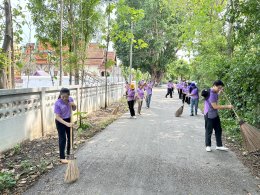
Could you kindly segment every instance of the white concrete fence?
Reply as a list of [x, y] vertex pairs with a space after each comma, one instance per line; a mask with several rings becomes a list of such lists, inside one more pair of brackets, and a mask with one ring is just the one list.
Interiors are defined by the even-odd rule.
[[[56, 134], [54, 108], [54, 104], [59, 95], [60, 87], [54, 87], [50, 88], [32, 88], [24, 89], [4, 90], [0, 90], [0, 153], [6, 150], [25, 140], [31, 140], [52, 134]], [[86, 112], [90, 113], [93, 111], [97, 110], [105, 105], [105, 86], [97, 86], [93, 87], [82, 87], [82, 112]], [[123, 83], [108, 85], [108, 105], [120, 99], [124, 93], [124, 85]], [[71, 95], [74, 99], [76, 104], [79, 105], [80, 101], [81, 90], [80, 86], [68, 86], [71, 92]]]

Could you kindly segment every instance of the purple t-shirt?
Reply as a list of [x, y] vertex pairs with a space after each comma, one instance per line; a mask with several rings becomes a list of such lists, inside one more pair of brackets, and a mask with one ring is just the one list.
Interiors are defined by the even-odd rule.
[[129, 89], [128, 91], [127, 100], [130, 101], [134, 100], [135, 98], [135, 90]]
[[198, 99], [199, 97], [198, 90], [197, 86], [196, 88], [192, 89], [191, 94], [191, 96], [192, 94], [191, 99]]
[[185, 85], [182, 89], [182, 93], [188, 94], [189, 90], [187, 85], [185, 88]]
[[139, 96], [141, 100], [144, 98], [144, 90], [140, 88], [137, 89], [138, 96]]
[[146, 87], [145, 90], [147, 91], [147, 95], [151, 95], [152, 94], [152, 90], [153, 84], [151, 81]]
[[212, 119], [217, 117], [218, 115], [218, 110], [213, 108], [211, 104], [212, 103], [217, 103], [218, 101], [218, 94], [216, 93], [211, 89], [210, 91], [210, 95], [208, 99], [206, 101], [205, 99], [204, 108], [204, 115], [208, 114], [208, 118]]
[[169, 88], [173, 88], [173, 83], [172, 82], [168, 82], [167, 87]]
[[[71, 114], [71, 107], [69, 103], [65, 103], [61, 98], [59, 99], [55, 102], [54, 109], [54, 113], [60, 115], [61, 118], [64, 119], [70, 118]], [[74, 101], [72, 97], [69, 97], [69, 102], [73, 102]]]

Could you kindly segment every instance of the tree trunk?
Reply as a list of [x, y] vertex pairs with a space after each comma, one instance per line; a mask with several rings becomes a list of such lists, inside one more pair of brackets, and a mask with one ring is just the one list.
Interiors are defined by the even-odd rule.
[[[229, 22], [228, 23], [227, 38], [227, 54], [229, 57], [233, 57], [232, 56], [234, 50], [233, 37], [233, 28], [234, 20], [234, 16], [232, 15]], [[234, 5], [233, 0], [229, 0], [229, 10], [227, 11], [232, 12], [233, 9], [234, 11]]]
[[[10, 49], [11, 45], [12, 35], [12, 28], [11, 5], [10, 0], [4, 0], [4, 4], [5, 18], [5, 30], [4, 39], [2, 47], [2, 52], [7, 54]], [[7, 79], [4, 64], [0, 64], [0, 89], [7, 88]]]

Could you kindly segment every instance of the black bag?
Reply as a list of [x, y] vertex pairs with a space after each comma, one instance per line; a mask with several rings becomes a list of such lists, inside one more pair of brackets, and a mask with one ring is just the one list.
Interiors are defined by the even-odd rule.
[[205, 101], [206, 100], [209, 98], [210, 94], [210, 89], [203, 89], [201, 93], [201, 96], [204, 97]]

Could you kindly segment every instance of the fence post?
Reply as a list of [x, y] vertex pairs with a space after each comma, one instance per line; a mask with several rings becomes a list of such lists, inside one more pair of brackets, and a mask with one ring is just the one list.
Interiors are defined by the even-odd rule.
[[42, 88], [40, 96], [41, 100], [41, 122], [42, 126], [41, 124], [42, 128], [41, 126], [42, 130], [42, 137], [46, 136], [45, 135], [46, 125], [46, 101], [45, 97], [46, 93], [46, 89], [44, 88]]

